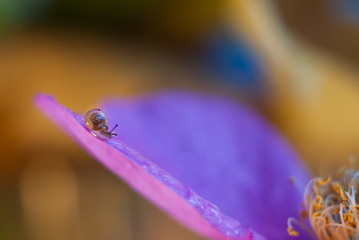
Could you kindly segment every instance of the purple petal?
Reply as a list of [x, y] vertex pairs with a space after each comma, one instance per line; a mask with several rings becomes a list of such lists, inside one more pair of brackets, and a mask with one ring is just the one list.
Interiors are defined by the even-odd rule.
[[87, 128], [82, 117], [77, 115], [70, 110], [57, 103], [52, 97], [43, 95], [38, 95], [36, 99], [37, 105], [54, 121], [71, 135], [86, 149], [108, 168], [122, 178], [135, 189], [180, 222], [203, 236], [216, 239], [265, 239], [247, 227], [243, 226], [235, 220], [229, 218], [223, 215], [214, 205], [197, 195], [188, 187], [180, 182], [132, 149], [117, 139], [106, 141], [99, 140], [92, 135]]
[[[47, 114], [70, 134], [107, 167], [125, 180], [135, 189], [176, 219], [193, 230], [207, 237], [219, 239], [265, 239], [236, 220], [241, 221], [270, 239], [289, 239], [286, 230], [286, 221], [289, 216], [298, 216], [297, 211], [307, 177], [305, 171], [284, 141], [265, 123], [247, 109], [231, 102], [219, 98], [180, 93], [172, 93], [147, 97], [140, 99], [118, 100], [110, 102], [104, 106], [112, 122], [119, 124], [118, 137], [106, 142], [93, 137], [85, 126], [82, 118], [57, 103], [51, 98], [40, 94], [37, 98], [37, 103]], [[143, 154], [147, 159], [120, 141], [125, 142]], [[290, 183], [289, 178], [294, 179], [294, 184]], [[216, 207], [211, 202], [215, 203], [221, 210]]]

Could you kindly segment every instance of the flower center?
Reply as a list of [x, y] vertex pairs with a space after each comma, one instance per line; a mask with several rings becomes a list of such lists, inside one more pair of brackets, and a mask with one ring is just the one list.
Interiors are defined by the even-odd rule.
[[[353, 161], [346, 167], [341, 169], [335, 176], [324, 178], [326, 179], [316, 178], [312, 179], [307, 186], [304, 195], [305, 212], [302, 214], [308, 217], [314, 232], [319, 240], [334, 240], [359, 239], [359, 172], [355, 171], [353, 165]], [[293, 227], [291, 223], [293, 219], [288, 219], [288, 233], [293, 236], [298, 236], [299, 234]]]

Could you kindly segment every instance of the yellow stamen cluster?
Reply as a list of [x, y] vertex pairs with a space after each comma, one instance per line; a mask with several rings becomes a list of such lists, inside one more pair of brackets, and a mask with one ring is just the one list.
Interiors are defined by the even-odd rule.
[[[348, 167], [341, 169], [335, 176], [326, 178], [325, 179], [317, 178], [312, 179], [307, 186], [304, 196], [305, 212], [301, 215], [308, 216], [312, 227], [315, 234], [319, 240], [349, 240], [359, 239], [359, 172], [355, 172], [353, 164]], [[288, 219], [288, 231], [289, 235], [296, 236], [300, 235], [295, 231], [291, 223], [293, 219]]]

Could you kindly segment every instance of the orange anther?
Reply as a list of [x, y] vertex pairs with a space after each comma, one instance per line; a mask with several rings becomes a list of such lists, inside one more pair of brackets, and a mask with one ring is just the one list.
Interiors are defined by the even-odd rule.
[[294, 236], [299, 236], [299, 233], [292, 228], [293, 227], [288, 227], [287, 230], [289, 235]]
[[328, 183], [331, 179], [329, 176], [324, 179], [320, 180], [317, 182], [317, 186], [320, 187]]

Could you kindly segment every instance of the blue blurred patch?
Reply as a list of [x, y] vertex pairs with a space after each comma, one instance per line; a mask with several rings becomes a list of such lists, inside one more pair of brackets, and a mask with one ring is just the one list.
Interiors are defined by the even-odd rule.
[[356, 25], [356, 27], [359, 23], [359, 1], [357, 0], [343, 0], [339, 1], [335, 0], [331, 0], [330, 3], [332, 11], [333, 11], [347, 24], [352, 25]]
[[221, 30], [210, 36], [206, 44], [205, 51], [206, 62], [209, 66], [210, 71], [217, 75], [221, 81], [235, 85], [239, 87], [250, 88], [258, 88], [263, 80], [263, 74], [258, 57], [254, 53], [238, 36], [235, 36], [228, 31]]

